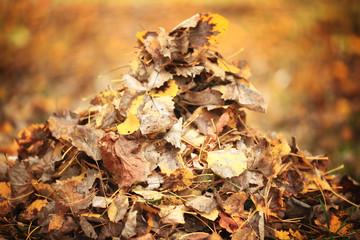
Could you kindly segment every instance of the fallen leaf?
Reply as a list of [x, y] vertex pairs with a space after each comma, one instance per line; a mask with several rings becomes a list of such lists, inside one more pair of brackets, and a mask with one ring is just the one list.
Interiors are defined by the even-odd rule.
[[141, 196], [146, 200], [158, 201], [159, 200], [163, 197], [163, 194], [161, 192], [149, 190], [143, 189], [143, 187], [139, 185], [138, 184], [132, 191]]
[[179, 67], [175, 68], [176, 75], [186, 77], [190, 76], [191, 77], [195, 77], [195, 76], [200, 74], [204, 69], [204, 66], [193, 66], [189, 67]]
[[187, 208], [186, 207], [182, 205], [179, 206], [163, 205], [161, 207], [160, 205], [160, 210], [159, 215], [161, 219], [164, 224], [185, 224], [184, 213], [185, 212]]
[[108, 209], [108, 214], [109, 220], [115, 223], [119, 222], [119, 221], [124, 219], [125, 215], [127, 212], [129, 205], [129, 201], [127, 196], [120, 194], [119, 193], [109, 206]]
[[131, 134], [133, 133], [139, 129], [140, 125], [139, 119], [133, 114], [129, 113], [125, 121], [122, 123], [118, 125], [117, 124], [117, 129], [120, 134], [125, 135]]
[[189, 198], [187, 202], [185, 202], [185, 206], [186, 206], [195, 210], [199, 212], [205, 213], [209, 214], [216, 206], [217, 205], [215, 200], [213, 197], [201, 196], [197, 196], [195, 197]]
[[79, 210], [85, 209], [90, 206], [92, 202], [92, 198], [94, 197], [86, 187], [86, 182], [80, 179], [76, 177], [69, 178], [64, 180], [57, 180], [56, 183], [52, 184], [52, 189], [56, 189], [56, 193], [60, 202], [66, 206], [72, 209], [72, 211], [76, 213]]
[[263, 97], [250, 83], [246, 83], [235, 78], [231, 84], [214, 86], [211, 88], [220, 92], [223, 94], [222, 97], [225, 100], [235, 100], [239, 104], [251, 110], [261, 112], [265, 112], [267, 107], [264, 101]]
[[289, 240], [291, 239], [289, 235], [289, 232], [288, 231], [280, 230], [275, 229], [274, 232], [275, 230], [275, 237], [276, 237], [282, 240]]
[[227, 215], [221, 212], [219, 214], [220, 218], [219, 223], [220, 227], [225, 228], [227, 232], [232, 233], [234, 233], [239, 227], [238, 223], [232, 218], [227, 216]]
[[178, 148], [180, 148], [181, 144], [182, 128], [182, 118], [183, 117], [179, 118], [178, 122], [174, 123], [172, 127], [170, 129], [166, 134], [164, 137], [165, 141], [166, 140], [170, 143], [175, 147]]
[[153, 97], [174, 97], [177, 95], [178, 91], [178, 86], [175, 81], [176, 80], [172, 80], [168, 81], [156, 88], [152, 88], [150, 95]]
[[229, 178], [233, 177], [238, 176], [247, 168], [247, 159], [244, 153], [241, 151], [231, 148], [232, 149], [222, 150], [212, 151], [208, 152], [207, 162], [209, 167], [215, 174], [219, 175], [224, 178]]
[[27, 127], [19, 132], [17, 141], [19, 146], [18, 153], [21, 158], [24, 159], [31, 156], [39, 156], [42, 152], [46, 150], [47, 146], [46, 142], [47, 142], [46, 138], [48, 137], [49, 133], [45, 126], [42, 124], [34, 124]]
[[80, 216], [80, 222], [79, 220], [80, 226], [82, 230], [86, 236], [93, 239], [97, 239], [98, 237], [97, 233], [95, 231], [94, 227], [82, 216]]
[[226, 213], [231, 216], [234, 217], [234, 216], [239, 217], [246, 218], [246, 214], [244, 212], [244, 205], [246, 201], [248, 198], [247, 194], [244, 192], [236, 192], [238, 193], [234, 193], [223, 202], [223, 208]]
[[116, 122], [116, 113], [115, 108], [113, 104], [105, 104], [105, 105], [101, 107], [101, 109], [98, 114], [98, 116], [96, 119], [95, 127], [96, 129], [101, 128], [99, 129], [104, 129]]
[[139, 115], [140, 125], [140, 129], [141, 133], [145, 135], [154, 133], [170, 129], [177, 119], [174, 113], [174, 102], [172, 101], [172, 97], [160, 97], [156, 98], [153, 98], [145, 103], [141, 113]]
[[64, 223], [65, 220], [63, 215], [55, 214], [54, 214], [50, 217], [50, 221], [48, 227], [48, 231], [54, 231], [52, 230], [58, 231], [63, 227]]
[[131, 137], [127, 137], [122, 135], [117, 135], [110, 132], [101, 139], [99, 143], [101, 149], [103, 153], [103, 158], [104, 166], [112, 173], [115, 180], [118, 183], [119, 187], [128, 187], [135, 183], [145, 181], [148, 173], [148, 164], [141, 150], [141, 139], [131, 139]]
[[127, 239], [136, 235], [136, 228], [137, 222], [136, 217], [138, 212], [139, 211], [134, 209], [134, 205], [130, 210], [126, 221], [125, 224], [124, 228], [121, 234], [121, 236]]
[[9, 177], [11, 189], [11, 195], [12, 201], [10, 202], [11, 206], [16, 206], [21, 203], [25, 202], [29, 199], [31, 195], [30, 195], [34, 190], [32, 184], [32, 180], [33, 178], [32, 173], [27, 170], [23, 161], [19, 162], [17, 162], [17, 164], [11, 168], [10, 172], [9, 173]]
[[10, 197], [11, 193], [10, 183], [8, 182], [0, 182], [0, 215], [1, 217], [5, 216], [11, 211], [10, 204], [8, 198]]
[[199, 92], [195, 91], [188, 91], [183, 94], [180, 95], [183, 101], [187, 102], [189, 104], [198, 106], [217, 105], [224, 105], [225, 101], [221, 98], [222, 94], [218, 91], [214, 90], [208, 88], [208, 89]]
[[152, 89], [161, 87], [167, 81], [172, 79], [173, 75], [165, 70], [157, 71], [155, 70], [154, 72], [153, 70], [149, 77], [148, 82], [148, 89]]

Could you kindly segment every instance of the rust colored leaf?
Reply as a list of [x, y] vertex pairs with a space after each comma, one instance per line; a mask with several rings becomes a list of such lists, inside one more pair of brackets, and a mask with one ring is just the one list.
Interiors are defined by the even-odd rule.
[[51, 230], [59, 231], [63, 226], [65, 220], [63, 215], [55, 214], [50, 217], [50, 221], [48, 227], [48, 231], [53, 231]]
[[24, 159], [31, 156], [37, 156], [46, 151], [46, 144], [49, 133], [46, 127], [42, 124], [33, 124], [24, 129], [18, 133], [18, 142], [19, 146], [18, 153], [21, 158]]
[[99, 143], [103, 154], [103, 159], [104, 165], [113, 175], [116, 182], [118, 183], [119, 187], [128, 187], [135, 183], [145, 181], [148, 173], [148, 164], [146, 160], [143, 156], [143, 152], [141, 150], [141, 139], [132, 139], [122, 135], [117, 135], [113, 133], [109, 133], [101, 139]]
[[245, 202], [248, 198], [247, 194], [244, 192], [239, 192], [233, 194], [224, 201], [223, 206], [224, 209], [226, 213], [233, 217], [235, 216], [239, 217], [246, 218], [246, 216], [244, 212], [244, 204]]
[[220, 227], [225, 228], [227, 232], [232, 233], [234, 233], [239, 227], [238, 223], [234, 220], [234, 218], [229, 217], [225, 214], [221, 212], [219, 214], [220, 218], [219, 223]]
[[10, 206], [10, 202], [9, 204], [8, 198], [9, 198], [11, 193], [11, 189], [8, 182], [0, 182], [0, 216], [5, 216], [11, 211]]

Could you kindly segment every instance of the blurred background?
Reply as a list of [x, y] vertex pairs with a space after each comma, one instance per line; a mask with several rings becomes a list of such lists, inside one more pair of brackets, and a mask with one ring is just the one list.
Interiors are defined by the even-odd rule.
[[100, 1], [0, 0], [0, 152], [12, 154], [16, 151], [13, 140], [19, 130], [32, 123], [43, 123], [53, 112], [86, 106], [94, 94], [112, 85], [111, 79], [119, 79], [127, 67], [108, 73], [113, 69], [127, 65], [135, 56], [136, 32], [146, 30], [157, 30], [160, 26], [169, 31], [179, 23], [199, 12], [219, 13], [230, 21], [229, 29], [216, 49], [227, 59], [246, 59], [253, 74], [250, 80], [265, 97], [269, 111], [265, 114], [248, 112], [248, 124], [265, 132], [275, 131], [283, 133], [289, 141], [295, 135], [299, 147], [315, 154], [328, 154], [334, 167], [345, 163], [345, 171], [354, 177], [360, 176], [360, 32], [360, 0], [321, 0], [317, 1], [305, 0], [292, 1], [282, 0], [268, 1], [264, 0], [248, 1], [215, 0], [211, 1], [158, 1]]

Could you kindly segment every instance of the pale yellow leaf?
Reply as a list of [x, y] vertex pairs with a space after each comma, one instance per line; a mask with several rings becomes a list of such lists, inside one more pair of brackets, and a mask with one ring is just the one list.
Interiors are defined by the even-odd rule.
[[214, 173], [219, 175], [224, 178], [229, 178], [233, 177], [238, 176], [246, 169], [247, 165], [247, 159], [245, 155], [242, 151], [232, 148], [231, 149], [214, 151], [209, 152], [207, 160], [209, 168], [211, 168]]
[[131, 134], [140, 128], [140, 123], [137, 117], [133, 114], [129, 113], [127, 119], [122, 123], [118, 125], [117, 124], [117, 129], [120, 134], [125, 135]]

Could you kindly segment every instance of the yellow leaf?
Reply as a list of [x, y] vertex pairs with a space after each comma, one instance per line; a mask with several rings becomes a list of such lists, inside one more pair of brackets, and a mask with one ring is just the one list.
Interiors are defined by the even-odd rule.
[[125, 135], [131, 134], [140, 128], [140, 123], [138, 119], [134, 114], [130, 113], [129, 112], [127, 119], [122, 123], [118, 125], [117, 124], [117, 129], [120, 134]]
[[224, 70], [224, 71], [229, 72], [236, 74], [240, 72], [240, 69], [237, 67], [229, 63], [225, 62], [225, 60], [221, 59], [222, 60], [218, 59], [218, 66]]
[[232, 149], [213, 151], [209, 152], [208, 155], [207, 160], [209, 168], [211, 168], [214, 173], [219, 175], [224, 178], [230, 178], [235, 176], [239, 176], [247, 167], [247, 158], [243, 152], [232, 148]]
[[212, 27], [211, 31], [212, 35], [208, 36], [206, 36], [210, 45], [212, 45], [218, 41], [224, 34], [227, 30], [228, 29], [229, 21], [225, 18], [222, 16], [218, 14], [202, 14], [201, 16], [201, 20], [202, 22], [206, 22]]
[[216, 221], [215, 220], [218, 216], [219, 215], [219, 211], [216, 208], [212, 209], [209, 213], [203, 212], [198, 212], [201, 216], [208, 219], [212, 221]]
[[291, 236], [295, 238], [296, 239], [301, 240], [305, 239], [304, 238], [300, 233], [298, 230], [294, 231], [290, 228], [290, 230], [289, 228]]
[[174, 80], [172, 80], [165, 82], [164, 85], [159, 88], [155, 89], [153, 89], [150, 93], [151, 96], [154, 97], [174, 97], [176, 96], [178, 91], [178, 87]]
[[281, 240], [286, 240], [291, 239], [289, 235], [289, 232], [281, 230], [279, 230], [279, 231], [275, 229], [275, 237], [279, 238]]
[[124, 195], [119, 194], [109, 206], [108, 209], [107, 213], [108, 213], [109, 220], [116, 223], [123, 219], [125, 215], [127, 212], [127, 208], [129, 207], [129, 203], [128, 199], [129, 198]]
[[143, 32], [138, 32], [137, 31], [136, 36], [143, 44], [144, 42], [144, 37], [148, 31], [141, 31]]
[[[330, 230], [332, 233], [336, 233], [339, 228], [341, 227], [342, 223], [342, 221], [336, 215], [332, 214], [331, 213], [330, 222]], [[340, 229], [342, 230], [339, 230], [338, 235], [344, 236], [348, 234], [351, 229], [350, 228], [351, 225], [349, 224], [347, 224]]]
[[10, 195], [11, 194], [10, 183], [6, 182], [0, 182], [0, 209], [1, 211], [0, 216], [4, 216], [1, 214], [7, 215], [5, 214], [11, 211], [10, 206], [8, 199], [8, 198]]
[[132, 102], [131, 106], [129, 110], [129, 113], [134, 115], [137, 114], [138, 110], [138, 108], [139, 108], [142, 103], [143, 105], [143, 99], [145, 95], [141, 95], [137, 97], [132, 101]]
[[149, 190], [143, 189], [143, 187], [139, 185], [132, 189], [134, 190], [132, 191], [139, 195], [141, 195], [144, 199], [149, 200], [154, 200], [152, 201], [160, 200], [163, 196], [163, 194], [161, 192]]
[[48, 201], [45, 199], [39, 199], [37, 200], [36, 200], [29, 205], [26, 210], [27, 214], [31, 214], [31, 215], [36, 213], [40, 211], [41, 209], [47, 205]]

